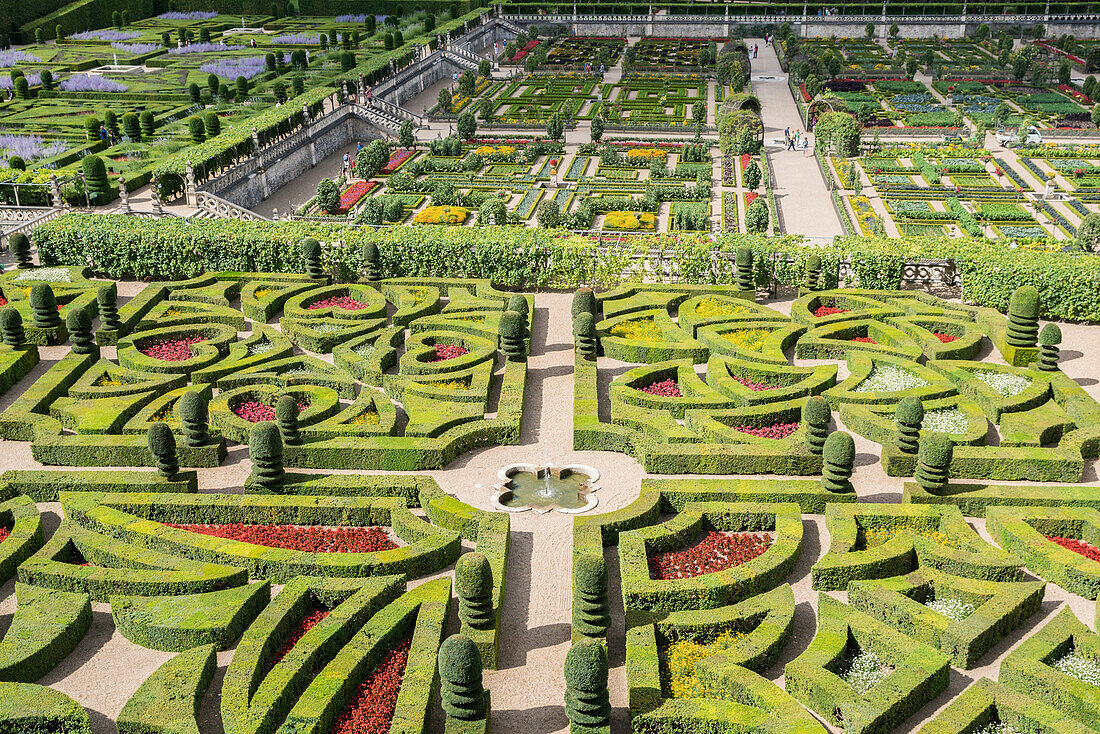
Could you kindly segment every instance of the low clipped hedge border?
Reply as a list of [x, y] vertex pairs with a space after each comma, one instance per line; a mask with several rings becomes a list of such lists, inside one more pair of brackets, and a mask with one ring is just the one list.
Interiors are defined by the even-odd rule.
[[212, 680], [217, 667], [215, 645], [203, 645], [185, 651], [166, 662], [144, 681], [127, 702], [117, 719], [118, 734], [195, 734], [199, 731], [197, 718], [202, 697]]
[[1100, 563], [1047, 540], [1045, 536], [1054, 536], [1074, 538], [1093, 544], [1100, 543], [1100, 512], [1091, 508], [1077, 507], [1009, 507], [991, 506], [986, 515], [988, 532], [1006, 550], [1016, 555], [1035, 575], [1091, 600], [1100, 596]]
[[67, 734], [93, 734], [88, 714], [81, 705], [65, 694], [47, 687], [28, 683], [10, 682], [0, 682], [0, 730], [14, 734], [37, 734], [41, 732], [63, 732]]

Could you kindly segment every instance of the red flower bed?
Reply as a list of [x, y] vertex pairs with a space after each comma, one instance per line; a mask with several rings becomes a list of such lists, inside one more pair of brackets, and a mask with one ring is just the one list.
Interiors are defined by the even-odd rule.
[[339, 206], [331, 213], [336, 214], [345, 214], [366, 195], [379, 185], [377, 181], [361, 181], [353, 184], [341, 193]]
[[800, 91], [802, 95], [805, 102], [812, 102], [812, 98], [809, 94], [806, 88], [804, 83], [800, 83]]
[[1100, 548], [1080, 540], [1072, 538], [1067, 538], [1056, 536], [1046, 536], [1048, 540], [1057, 544], [1062, 547], [1079, 554], [1093, 561], [1100, 561]]
[[428, 360], [431, 363], [444, 361], [460, 357], [468, 353], [467, 349], [459, 345], [452, 345], [437, 343], [434, 346], [434, 356]]
[[[276, 419], [274, 407], [254, 400], [243, 401], [232, 407], [233, 412], [239, 417], [249, 422], [254, 423], [266, 421], [275, 421]], [[310, 407], [308, 403], [298, 403], [299, 412], [303, 412]]]
[[750, 154], [741, 154], [740, 159], [741, 165], [743, 169], [746, 168], [751, 161], [752, 157]]
[[412, 637], [407, 637], [388, 651], [379, 664], [358, 687], [352, 699], [332, 728], [332, 734], [385, 734], [389, 732], [409, 653]]
[[837, 314], [850, 312], [850, 309], [844, 309], [828, 306], [822, 306], [813, 311], [813, 317], [818, 318]]
[[540, 43], [537, 39], [529, 41], [522, 49], [521, 48], [511, 60], [514, 62], [519, 62]]
[[683, 397], [676, 380], [670, 378], [662, 381], [652, 383], [642, 388], [641, 391], [652, 395], [666, 397]]
[[854, 342], [872, 344], [878, 344], [878, 342], [868, 337], [855, 337], [850, 340]]
[[941, 333], [934, 333], [934, 336], [942, 343], [949, 343], [955, 341], [958, 337], [949, 334]]
[[287, 655], [306, 633], [327, 617], [330, 611], [326, 609], [320, 609], [307, 614], [291, 631], [284, 642], [273, 656], [269, 664], [269, 669], [277, 664]]
[[736, 381], [754, 391], [763, 391], [776, 389], [780, 387], [780, 385], [770, 385], [762, 383], [758, 383], [741, 377], [733, 377]]
[[760, 195], [756, 192], [747, 192], [745, 196], [746, 202], [746, 206], [751, 206]]
[[415, 154], [415, 150], [399, 149], [392, 153], [386, 165], [381, 169], [380, 173], [384, 175], [390, 174], [396, 171], [401, 165]]
[[317, 526], [250, 524], [237, 523], [217, 524], [179, 524], [169, 523], [168, 526], [210, 536], [241, 541], [267, 547], [288, 549], [314, 553], [365, 553], [389, 550], [397, 547], [389, 538], [381, 526], [342, 526], [333, 528]]
[[347, 295], [327, 298], [313, 303], [307, 306], [307, 310], [315, 310], [327, 308], [337, 308], [352, 311], [367, 309], [370, 305], [357, 300]]
[[194, 356], [191, 349], [191, 345], [205, 341], [207, 337], [197, 336], [174, 339], [160, 339], [144, 342], [138, 349], [141, 353], [158, 360], [174, 362], [188, 360]]
[[737, 566], [763, 554], [771, 544], [770, 536], [747, 533], [728, 533], [709, 531], [693, 546], [686, 548], [657, 554], [649, 559], [651, 579], [662, 580], [693, 577]]
[[795, 423], [781, 423], [770, 426], [756, 427], [745, 425], [735, 426], [734, 430], [758, 437], [773, 439], [782, 439], [791, 435], [800, 427], [796, 421]]
[[6, 528], [0, 528], [0, 542], [2, 542], [8, 538], [10, 534], [10, 529]]
[[1094, 102], [1092, 99], [1076, 89], [1068, 85], [1061, 84], [1057, 85], [1057, 89], [1062, 92], [1069, 95], [1079, 102], [1090, 105]]
[[0, 296], [0, 307], [8, 305], [8, 301], [2, 296]]

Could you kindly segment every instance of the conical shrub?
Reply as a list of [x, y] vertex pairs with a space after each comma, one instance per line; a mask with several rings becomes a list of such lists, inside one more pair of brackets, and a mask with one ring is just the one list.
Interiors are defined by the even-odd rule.
[[585, 638], [575, 642], [567, 653], [564, 672], [566, 685], [565, 698], [566, 713], [572, 725], [591, 728], [608, 726], [610, 722], [610, 708], [608, 688], [608, 663], [606, 650], [601, 640], [594, 638]]
[[195, 447], [207, 445], [211, 440], [209, 433], [208, 414], [208, 401], [199, 391], [189, 391], [180, 398], [177, 406], [181, 421], [185, 445]]
[[492, 601], [493, 579], [492, 569], [487, 558], [482, 553], [473, 552], [460, 555], [455, 567], [455, 586], [459, 601], [459, 619], [473, 629], [487, 629], [493, 627], [493, 612]]
[[158, 422], [151, 425], [147, 431], [147, 441], [149, 450], [155, 460], [158, 473], [167, 479], [173, 479], [179, 472], [175, 438], [169, 426], [165, 423]]
[[0, 310], [0, 334], [2, 334], [3, 343], [8, 346], [16, 349], [21, 348], [25, 345], [26, 339], [22, 318], [19, 313], [14, 307], [9, 306]]
[[266, 421], [257, 424], [252, 427], [249, 438], [249, 452], [253, 467], [249, 480], [266, 490], [273, 490], [282, 484], [285, 477], [283, 465], [283, 447], [282, 440], [278, 427], [273, 423]]
[[605, 637], [610, 625], [610, 614], [607, 593], [607, 574], [606, 563], [602, 555], [594, 554], [578, 554], [574, 556], [572, 625], [575, 633], [588, 637]]
[[43, 329], [59, 328], [63, 324], [58, 312], [58, 308], [54, 292], [51, 286], [45, 283], [40, 283], [32, 287], [29, 299], [33, 317], [34, 326]]
[[895, 414], [896, 433], [894, 439], [895, 446], [905, 454], [917, 454], [918, 448], [919, 436], [924, 417], [924, 410], [922, 402], [914, 396], [908, 396], [899, 401]]
[[297, 445], [301, 443], [301, 439], [299, 431], [299, 416], [300, 410], [296, 398], [290, 395], [283, 395], [278, 400], [275, 407], [275, 415], [278, 428], [284, 445]]
[[1051, 372], [1059, 370], [1058, 364], [1060, 353], [1059, 346], [1062, 339], [1061, 329], [1056, 324], [1048, 323], [1042, 329], [1039, 335], [1039, 349], [1038, 370]]
[[109, 330], [117, 330], [122, 327], [117, 308], [117, 286], [113, 283], [108, 283], [99, 287], [97, 291], [97, 304], [102, 328]]
[[1019, 287], [1012, 293], [1009, 304], [1008, 321], [1006, 340], [1009, 345], [1019, 348], [1032, 348], [1036, 346], [1039, 329], [1038, 325], [1040, 308], [1040, 299], [1038, 290], [1033, 286], [1028, 285]]
[[821, 455], [829, 432], [829, 425], [831, 418], [831, 410], [826, 400], [820, 396], [810, 396], [803, 405], [802, 414], [802, 423], [806, 428], [806, 442], [812, 454]]
[[854, 467], [855, 451], [855, 445], [851, 435], [843, 431], [835, 431], [829, 435], [824, 444], [822, 456], [823, 460], [822, 483], [823, 488], [830, 492], [842, 493], [855, 491], [851, 479]]

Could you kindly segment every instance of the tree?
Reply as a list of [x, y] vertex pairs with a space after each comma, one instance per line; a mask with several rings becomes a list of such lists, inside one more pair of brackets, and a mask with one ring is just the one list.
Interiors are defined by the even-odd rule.
[[[1091, 76], [1086, 77], [1082, 85], [1082, 91], [1087, 97], [1093, 98], [1096, 91], [1097, 80], [1095, 76], [1089, 75]], [[44, 72], [43, 73], [43, 79], [44, 77]]]
[[122, 27], [122, 17], [120, 12], [116, 10], [111, 13], [112, 25], [119, 29]]
[[460, 76], [458, 86], [460, 93], [467, 97], [472, 97], [473, 95], [477, 80], [477, 76], [470, 70], [465, 70]]
[[564, 123], [560, 114], [556, 112], [549, 117], [546, 123], [546, 132], [548, 137], [552, 140], [560, 140], [564, 134]]
[[819, 118], [814, 128], [818, 143], [824, 149], [833, 149], [840, 157], [853, 157], [859, 154], [860, 135], [861, 131], [858, 123], [852, 115], [844, 112], [827, 112]]
[[404, 39], [403, 34], [401, 30], [395, 30], [393, 33], [394, 48], [399, 48], [405, 43]]
[[189, 118], [188, 123], [188, 127], [192, 143], [197, 144], [204, 142], [206, 139], [205, 127], [202, 119], [197, 114]]
[[865, 27], [865, 34], [868, 39], [874, 38], [875, 34], [875, 27], [874, 23], [868, 22]]
[[696, 123], [705, 124], [707, 113], [706, 102], [700, 100], [692, 104], [692, 118]]
[[345, 51], [341, 54], [340, 61], [342, 71], [347, 72], [353, 70], [356, 64], [355, 55], [349, 51]]
[[216, 112], [212, 110], [207, 110], [202, 116], [207, 139], [214, 137], [220, 134], [220, 119]]
[[122, 120], [122, 124], [125, 135], [132, 141], [136, 142], [140, 142], [142, 137], [138, 115], [132, 112], [128, 112], [123, 115]]
[[602, 119], [598, 115], [591, 120], [591, 142], [597, 144], [599, 143], [602, 138], [604, 131], [604, 124]]
[[746, 226], [749, 233], [756, 234], [762, 234], [767, 232], [770, 218], [768, 210], [762, 199], [758, 199], [746, 209]]
[[96, 155], [87, 155], [81, 161], [81, 167], [85, 180], [88, 192], [93, 204], [104, 204], [108, 202], [109, 192], [109, 184], [106, 166], [102, 158]]
[[1020, 81], [1024, 79], [1030, 67], [1031, 59], [1023, 54], [1016, 54], [1013, 59], [1012, 64], [1013, 72], [1013, 76], [1016, 81]]
[[1096, 105], [1092, 110], [1090, 118], [1093, 124], [1100, 128], [1100, 105]]
[[761, 182], [762, 174], [760, 167], [754, 158], [743, 171], [743, 180], [745, 187], [751, 190], [756, 190]]
[[250, 86], [248, 80], [243, 76], [238, 76], [235, 81], [236, 95], [236, 100], [238, 103], [242, 103], [249, 97]]
[[368, 179], [379, 174], [380, 170], [389, 162], [389, 146], [384, 140], [375, 140], [358, 153], [355, 162], [353, 172], [359, 178]]
[[411, 150], [416, 148], [416, 140], [411, 121], [405, 119], [401, 125], [399, 131], [399, 143], [401, 147]]
[[910, 57], [906, 62], [906, 70], [908, 78], [913, 78], [916, 74], [919, 69], [919, 64], [918, 60], [914, 57]]
[[1068, 62], [1063, 61], [1058, 68], [1058, 75], [1059, 83], [1063, 85], [1069, 85], [1071, 80], [1071, 70]]
[[478, 75], [484, 78], [489, 78], [491, 74], [491, 62], [487, 59], [480, 59], [479, 64]]
[[30, 95], [29, 88], [29, 84], [27, 80], [23, 75], [15, 78], [13, 85], [13, 89], [16, 99], [28, 99]]
[[210, 91], [211, 97], [219, 97], [220, 79], [216, 74], [210, 73], [207, 78], [207, 87]]
[[265, 65], [268, 71], [272, 72], [276, 70], [276, 61], [274, 53], [267, 53], [264, 58], [265, 58]]
[[548, 199], [541, 202], [538, 207], [536, 216], [538, 223], [541, 228], [548, 229], [559, 227], [561, 217], [560, 208], [557, 202]]
[[1081, 224], [1078, 229], [1075, 242], [1077, 246], [1087, 251], [1100, 252], [1100, 214], [1094, 213], [1090, 213], [1084, 217]]
[[473, 138], [476, 133], [477, 123], [475, 115], [471, 111], [467, 110], [459, 114], [456, 123], [456, 129], [460, 138], [464, 140], [469, 140]]
[[895, 38], [899, 35], [900, 29], [897, 23], [892, 23], [889, 29], [889, 35], [891, 38]]
[[452, 96], [449, 90], [445, 87], [440, 89], [437, 99], [438, 108], [440, 112], [445, 113], [450, 112], [452, 108]]
[[319, 207], [325, 212], [332, 213], [339, 208], [340, 196], [340, 192], [335, 182], [328, 178], [324, 178], [318, 183], [317, 192], [317, 198]]

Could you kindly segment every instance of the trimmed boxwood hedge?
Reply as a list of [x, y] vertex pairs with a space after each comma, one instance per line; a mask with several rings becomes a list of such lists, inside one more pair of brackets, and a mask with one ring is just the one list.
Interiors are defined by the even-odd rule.
[[1085, 507], [1100, 510], [1100, 488], [1081, 485], [1065, 485], [1061, 486], [1021, 484], [1013, 485], [996, 485], [952, 483], [939, 492], [932, 493], [913, 482], [904, 482], [902, 502], [917, 504], [956, 504], [966, 517], [984, 517], [991, 506], [1007, 505], [1012, 506], [1062, 506]]
[[88, 714], [81, 705], [65, 694], [47, 687], [28, 683], [0, 682], [0, 731], [12, 734], [36, 734], [42, 732], [63, 732], [67, 734], [93, 734]]
[[13, 682], [32, 683], [46, 675], [77, 647], [89, 629], [92, 621], [91, 598], [86, 594], [48, 589], [17, 583], [14, 587], [18, 605], [11, 623], [0, 644], [0, 679]]
[[132, 695], [118, 716], [117, 727], [119, 734], [199, 734], [197, 719], [202, 698], [214, 675], [217, 665], [214, 645], [205, 645], [187, 650], [164, 663]]
[[1021, 692], [986, 678], [979, 678], [959, 695], [932, 720], [921, 728], [921, 734], [962, 734], [981, 730], [990, 724], [999, 723], [1016, 731], [1029, 731], [1044, 734], [1087, 734], [1096, 730], [1065, 716], [1063, 712], [1051, 706], [1044, 700], [1038, 700], [1030, 695], [1031, 691]]
[[1100, 544], [1100, 511], [1084, 507], [1012, 507], [990, 506], [986, 514], [987, 528], [991, 536], [1006, 550], [1016, 555], [1029, 570], [1044, 579], [1089, 599], [1096, 599], [1100, 594], [1100, 563], [1047, 540], [1045, 536], [1055, 536], [1079, 539], [1091, 544]]
[[660, 493], [663, 508], [678, 512], [693, 502], [766, 503], [796, 503], [803, 513], [822, 514], [829, 502], [853, 503], [857, 501], [856, 493], [834, 493], [823, 489], [818, 479], [769, 479], [765, 480], [700, 478], [680, 479], [662, 479], [645, 477], [641, 481], [642, 490], [653, 489]]
[[[0, 503], [0, 526], [9, 530], [9, 534], [0, 544], [0, 583], [4, 583], [15, 575], [18, 566], [44, 544], [44, 537], [42, 519], [32, 499], [24, 496], [15, 496]], [[10, 486], [0, 483], [0, 496], [9, 496], [12, 490]]]

